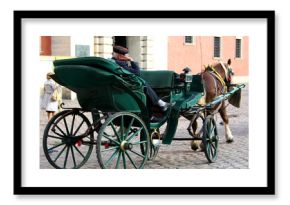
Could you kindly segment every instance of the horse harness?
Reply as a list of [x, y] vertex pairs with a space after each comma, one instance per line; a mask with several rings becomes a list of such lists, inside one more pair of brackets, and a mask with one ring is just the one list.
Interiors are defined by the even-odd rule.
[[[222, 87], [222, 94], [225, 94], [227, 91], [227, 87], [230, 83], [228, 79], [231, 71], [230, 71], [224, 66], [222, 62], [220, 62], [221, 65], [225, 72], [226, 77], [225, 75], [226, 82], [222, 77], [212, 65], [207, 67], [208, 70], [211, 75], [212, 79], [213, 78], [215, 86], [216, 94], [217, 96], [217, 82], [215, 81], [219, 81], [221, 83]], [[215, 112], [219, 112], [218, 111], [221, 107], [222, 104], [219, 104], [218, 108], [215, 109]], [[222, 109], [224, 109], [231, 103], [229, 103]]]
[[[216, 94], [217, 96], [217, 84], [216, 80], [220, 82], [222, 86], [222, 94], [225, 94], [227, 91], [227, 85], [225, 81], [213, 66], [208, 66], [208, 69], [210, 69], [209, 72], [211, 75], [214, 81], [215, 85]], [[221, 64], [224, 70], [225, 68], [226, 69], [222, 63]], [[225, 69], [226, 77], [227, 75], [227, 73]], [[227, 79], [227, 77], [225, 78]]]

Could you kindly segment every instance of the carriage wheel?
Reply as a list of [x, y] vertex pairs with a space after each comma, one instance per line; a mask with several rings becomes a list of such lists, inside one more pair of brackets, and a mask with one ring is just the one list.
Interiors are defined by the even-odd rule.
[[70, 168], [75, 169], [82, 167], [86, 163], [90, 156], [93, 148], [94, 138], [93, 132], [88, 132], [91, 126], [90, 122], [87, 117], [83, 114], [77, 111], [70, 110], [66, 110], [57, 114], [50, 120], [45, 129], [43, 137], [43, 147], [45, 155], [49, 163], [54, 167], [58, 169], [66, 169]]
[[218, 148], [218, 143], [219, 139], [218, 136], [216, 123], [212, 115], [210, 115], [206, 117], [206, 118], [203, 125], [203, 135], [202, 140], [204, 147], [204, 151], [207, 159], [210, 163], [215, 162], [217, 158]]
[[[150, 142], [147, 128], [144, 122], [136, 115], [132, 113], [125, 112], [121, 112], [113, 115], [108, 118], [102, 126], [99, 132], [97, 142], [97, 155], [98, 161], [101, 167], [107, 169], [117, 169], [122, 168], [127, 169], [134, 168], [138, 169], [143, 168], [148, 156]], [[141, 151], [140, 146], [144, 148], [143, 152]]]

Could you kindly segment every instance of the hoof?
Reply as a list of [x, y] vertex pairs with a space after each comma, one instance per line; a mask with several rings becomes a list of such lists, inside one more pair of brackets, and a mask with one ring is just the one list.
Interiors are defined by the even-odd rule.
[[230, 139], [225, 142], [230, 143], [231, 143], [235, 140], [232, 139]]
[[196, 142], [192, 142], [191, 145], [191, 149], [194, 151], [196, 151], [199, 147], [197, 143]]

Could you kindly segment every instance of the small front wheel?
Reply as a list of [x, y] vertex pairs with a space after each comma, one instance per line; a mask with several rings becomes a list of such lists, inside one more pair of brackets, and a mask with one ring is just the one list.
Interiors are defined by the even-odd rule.
[[205, 155], [209, 163], [215, 162], [217, 158], [218, 152], [218, 144], [219, 140], [216, 123], [213, 116], [212, 115], [208, 115], [205, 120], [203, 126], [203, 132], [202, 143], [203, 141]]
[[90, 156], [93, 148], [94, 141], [94, 137], [93, 132], [89, 132], [91, 128], [90, 122], [86, 116], [82, 113], [78, 111], [70, 110], [65, 110], [59, 113], [58, 113], [50, 120], [45, 129], [43, 136], [43, 149], [46, 157], [48, 161], [54, 168], [61, 169], [66, 169], [70, 168], [75, 169], [82, 167], [86, 163]]
[[[146, 126], [142, 119], [136, 115], [132, 113], [126, 112], [121, 112], [112, 115], [108, 118], [106, 120], [100, 129], [98, 134], [97, 145], [97, 155], [98, 161], [101, 167], [105, 169], [132, 169], [130, 168], [140, 169], [144, 167], [144, 165], [148, 158], [149, 147], [150, 143], [149, 138], [149, 134]], [[141, 152], [140, 145], [143, 149]]]

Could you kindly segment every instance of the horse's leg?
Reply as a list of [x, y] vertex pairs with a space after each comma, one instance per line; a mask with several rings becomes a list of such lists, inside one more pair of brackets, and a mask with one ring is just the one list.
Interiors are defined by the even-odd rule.
[[[195, 151], [199, 148], [199, 142], [198, 144], [196, 140], [192, 140], [191, 145], [191, 149]], [[193, 134], [196, 135], [197, 125], [198, 127], [197, 122], [197, 120], [195, 119], [192, 124], [192, 126]]]
[[225, 128], [225, 132], [226, 142], [229, 143], [233, 142], [233, 136], [229, 127], [229, 121], [225, 105], [225, 103], [223, 100], [222, 105], [219, 111], [219, 112], [224, 123]]
[[[187, 129], [193, 136], [196, 136], [196, 132], [198, 125], [197, 118], [197, 114], [195, 114], [188, 116], [183, 116], [187, 119], [190, 120], [190, 123]], [[195, 151], [199, 148], [199, 145], [196, 140], [192, 140], [190, 143], [191, 149]]]

